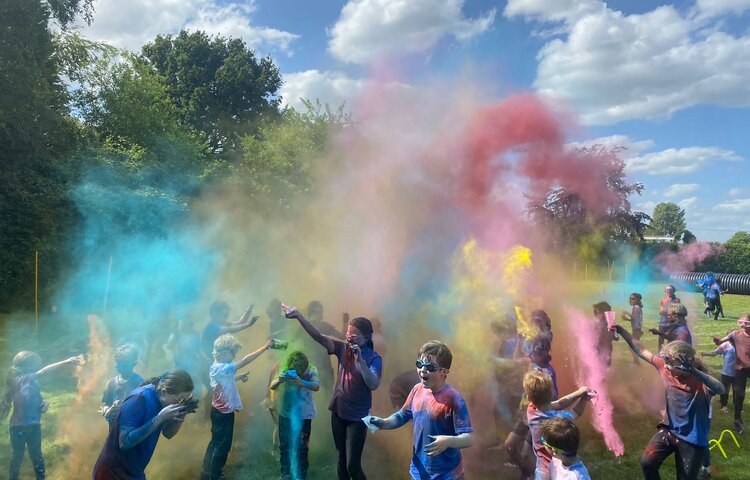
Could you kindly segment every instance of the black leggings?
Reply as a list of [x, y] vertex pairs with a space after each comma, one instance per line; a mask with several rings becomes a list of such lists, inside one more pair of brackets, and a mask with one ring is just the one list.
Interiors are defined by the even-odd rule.
[[9, 468], [9, 478], [12, 480], [17, 480], [19, 477], [20, 468], [23, 461], [25, 449], [28, 447], [28, 452], [34, 468], [35, 478], [41, 480], [45, 479], [45, 467], [41, 447], [41, 428], [40, 424], [33, 425], [13, 426], [9, 427], [11, 451], [11, 460]]
[[366, 476], [362, 470], [361, 461], [362, 454], [366, 438], [367, 426], [360, 420], [353, 421], [340, 418], [335, 412], [331, 412], [331, 427], [338, 458], [337, 465], [337, 476], [338, 480], [366, 480]]
[[742, 412], [745, 395], [745, 391], [747, 384], [747, 380], [750, 375], [750, 369], [741, 369], [735, 371], [735, 374], [733, 386], [733, 397], [735, 413], [734, 416], [735, 420], [742, 420]]
[[721, 381], [725, 389], [725, 393], [720, 396], [720, 406], [723, 408], [727, 406], [728, 402], [729, 394], [731, 388], [732, 390], [735, 377], [733, 376], [729, 376], [722, 374], [721, 377]]
[[673, 453], [675, 454], [676, 474], [676, 480], [695, 480], [703, 462], [707, 448], [694, 445], [678, 438], [669, 429], [662, 427], [652, 437], [643, 453], [640, 461], [643, 475], [645, 480], [660, 480], [659, 468], [666, 458]]

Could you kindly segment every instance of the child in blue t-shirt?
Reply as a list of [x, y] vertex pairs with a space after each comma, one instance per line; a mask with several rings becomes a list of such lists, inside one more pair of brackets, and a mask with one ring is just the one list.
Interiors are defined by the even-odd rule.
[[709, 408], [711, 395], [720, 395], [724, 393], [724, 388], [720, 381], [705, 373], [706, 368], [695, 356], [695, 351], [692, 346], [682, 341], [673, 341], [666, 345], [658, 356], [653, 354], [632, 338], [628, 332], [618, 325], [615, 328], [632, 349], [640, 358], [654, 366], [660, 374], [665, 388], [667, 424], [659, 424], [641, 458], [641, 467], [645, 478], [659, 478], [659, 467], [670, 454], [675, 453], [677, 478], [696, 478], [708, 447], [708, 437], [710, 426]]
[[[729, 391], [733, 384], [735, 379], [736, 352], [734, 346], [731, 342], [727, 341], [722, 343], [712, 352], [702, 352], [701, 357], [707, 356], [712, 357], [719, 355], [724, 356], [721, 372], [721, 381], [726, 391], [720, 397], [721, 412], [728, 413], [728, 403]], [[732, 331], [730, 330], [728, 334]]]
[[421, 347], [416, 365], [421, 382], [414, 386], [403, 407], [388, 418], [372, 417], [370, 423], [381, 429], [396, 429], [413, 419], [414, 423], [414, 438], [413, 455], [410, 467], [410, 476], [416, 480], [459, 480], [464, 478], [464, 470], [460, 450], [471, 446], [473, 438], [473, 431], [465, 402], [461, 394], [446, 382], [452, 362], [452, 354], [447, 345], [439, 341], [430, 341]]
[[551, 480], [590, 480], [589, 474], [578, 453], [580, 438], [580, 433], [574, 422], [566, 418], [557, 417], [552, 419], [542, 421], [540, 425], [541, 441], [551, 458], [550, 468]]
[[13, 411], [9, 425], [9, 430], [11, 450], [11, 462], [9, 468], [9, 480], [18, 480], [25, 449], [28, 448], [29, 454], [37, 479], [45, 479], [45, 467], [41, 447], [41, 415], [47, 411], [48, 405], [42, 398], [38, 381], [41, 376], [65, 365], [80, 364], [80, 357], [76, 356], [42, 367], [42, 362], [39, 355], [30, 351], [21, 351], [13, 358], [12, 367], [8, 375], [2, 397], [0, 401], [0, 418], [4, 418], [10, 413], [11, 405]]
[[106, 420], [111, 423], [114, 419], [122, 402], [132, 391], [141, 386], [144, 381], [143, 377], [133, 371], [138, 358], [138, 351], [133, 344], [126, 344], [117, 348], [115, 352], [115, 359], [118, 375], [108, 380], [101, 401], [103, 405], [100, 411]]
[[306, 355], [300, 351], [290, 353], [277, 378], [272, 381], [269, 388], [274, 391], [280, 388], [278, 411], [280, 460], [281, 476], [282, 480], [303, 480], [307, 479], [309, 442], [311, 431], [311, 424], [316, 415], [315, 404], [311, 392], [320, 390], [320, 378], [316, 367], [310, 364]]

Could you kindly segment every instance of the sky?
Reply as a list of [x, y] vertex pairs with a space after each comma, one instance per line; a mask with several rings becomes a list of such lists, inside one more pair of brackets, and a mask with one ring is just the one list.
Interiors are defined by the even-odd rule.
[[701, 240], [724, 241], [737, 231], [750, 231], [750, 134], [750, 0], [699, 0], [684, 2], [659, 2], [651, 0], [499, 0], [267, 0], [245, 1], [207, 0], [96, 0], [93, 25], [79, 27], [84, 36], [135, 51], [159, 34], [178, 33], [182, 28], [242, 39], [260, 56], [271, 55], [281, 70], [284, 81], [281, 93], [285, 103], [300, 108], [302, 97], [335, 106], [352, 102], [373, 79], [417, 92], [424, 86], [444, 82], [448, 85], [469, 77], [498, 100], [510, 94], [533, 92], [559, 108], [574, 113], [580, 126], [571, 131], [570, 144], [582, 145], [598, 144], [622, 147], [630, 180], [645, 184], [642, 196], [633, 198], [634, 209], [650, 214], [656, 204], [670, 200], [686, 210], [687, 228]]

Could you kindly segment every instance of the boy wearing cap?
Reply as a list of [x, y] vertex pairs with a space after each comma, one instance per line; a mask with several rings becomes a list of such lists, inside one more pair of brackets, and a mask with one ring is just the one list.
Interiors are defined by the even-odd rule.
[[460, 450], [471, 446], [473, 432], [466, 404], [461, 394], [445, 382], [452, 363], [452, 353], [444, 342], [430, 341], [421, 347], [416, 365], [421, 381], [413, 387], [403, 407], [388, 418], [372, 417], [370, 423], [382, 429], [395, 429], [401, 427], [410, 420], [414, 419], [414, 442], [410, 473], [414, 480], [432, 479], [456, 480], [465, 478]]
[[111, 423], [114, 419], [121, 403], [129, 394], [133, 390], [139, 387], [144, 382], [144, 378], [134, 371], [134, 367], [137, 363], [138, 351], [133, 344], [124, 344], [116, 349], [115, 354], [116, 367], [118, 375], [108, 380], [101, 401], [103, 405], [100, 411], [106, 420]]

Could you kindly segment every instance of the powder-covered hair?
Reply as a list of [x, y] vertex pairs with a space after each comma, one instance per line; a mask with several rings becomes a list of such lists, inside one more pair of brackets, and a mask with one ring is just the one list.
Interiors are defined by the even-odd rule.
[[696, 358], [696, 350], [689, 344], [680, 340], [676, 341], [673, 341], [667, 344], [662, 348], [661, 353], [662, 356], [670, 356], [678, 359], [682, 357], [691, 362], [693, 367], [703, 372], [708, 372], [708, 368], [700, 359]]
[[283, 371], [294, 370], [300, 375], [304, 374], [308, 370], [309, 366], [309, 360], [307, 356], [301, 351], [293, 351], [287, 356], [284, 367]]
[[552, 401], [553, 393], [553, 387], [552, 378], [546, 373], [536, 370], [531, 370], [524, 375], [523, 384], [524, 391], [530, 401], [536, 405], [546, 405]]
[[227, 352], [227, 351], [235, 353], [242, 347], [239, 341], [234, 335], [230, 334], [223, 334], [217, 338], [214, 342], [213, 347], [213, 355], [216, 356], [218, 352]]

